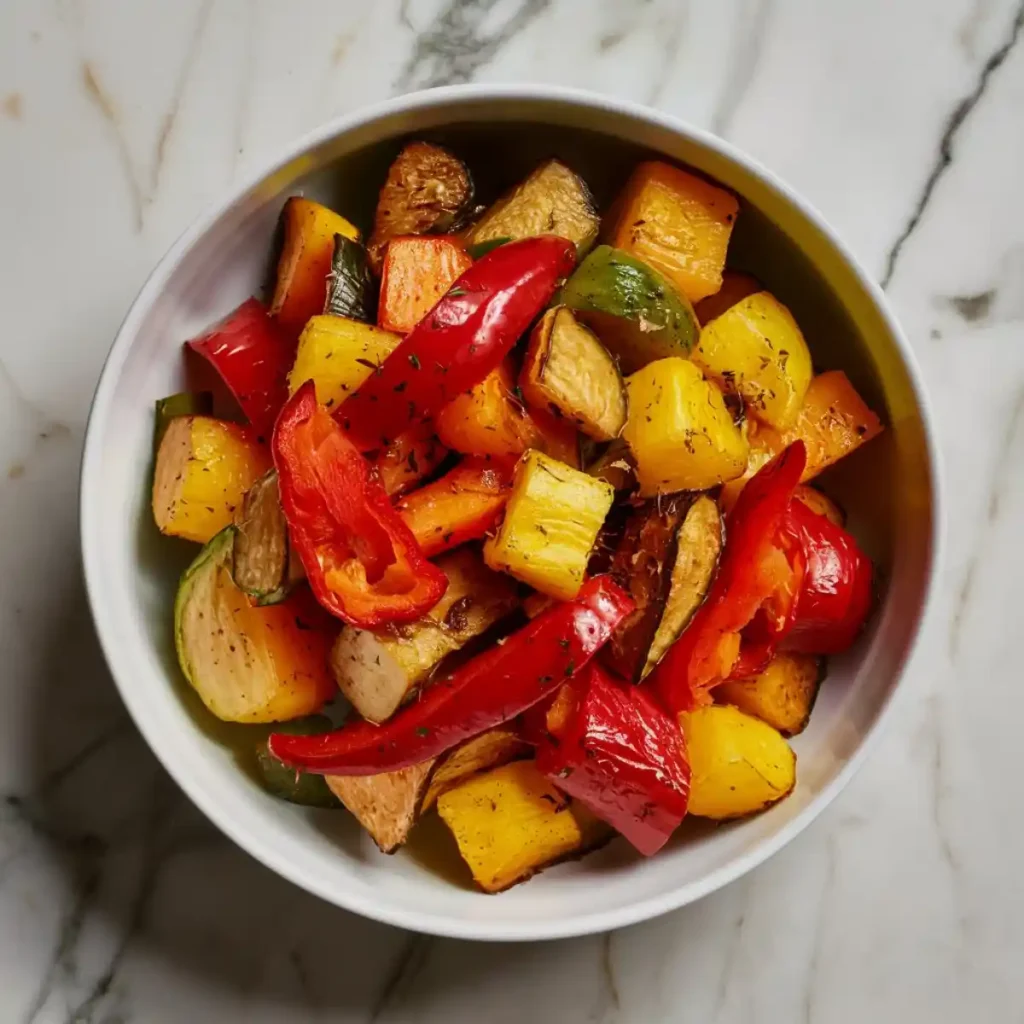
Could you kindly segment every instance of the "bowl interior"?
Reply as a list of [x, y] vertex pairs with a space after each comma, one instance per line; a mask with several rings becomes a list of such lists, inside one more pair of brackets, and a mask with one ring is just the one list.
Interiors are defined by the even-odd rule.
[[[718, 143], [640, 110], [590, 98], [449, 91], [404, 100], [324, 133], [186, 234], [155, 272], [123, 326], [99, 387], [83, 465], [83, 537], [87, 578], [101, 639], [127, 704], [157, 754], [191, 797], [235, 840], [272, 867], [325, 898], [370, 916], [426, 931], [477, 937], [533, 938], [579, 933], [627, 923], [685, 903], [736, 876], [779, 847], [816, 813], [847, 777], [894, 690], [922, 613], [931, 559], [933, 528], [931, 461], [919, 395], [893, 326], [869, 286], [815, 217], [776, 183]], [[410, 847], [395, 857], [383, 857], [347, 814], [302, 810], [267, 796], [241, 768], [237, 750], [253, 741], [251, 728], [225, 726], [206, 715], [179, 675], [172, 646], [171, 613], [176, 577], [196, 549], [156, 536], [148, 508], [153, 401], [184, 386], [181, 343], [263, 286], [269, 273], [277, 219], [284, 197], [299, 191], [327, 203], [366, 228], [388, 163], [409, 135], [443, 142], [468, 159], [485, 203], [546, 156], [558, 155], [583, 175], [603, 210], [637, 160], [655, 154], [688, 164], [721, 181], [743, 199], [730, 262], [757, 275], [795, 314], [809, 341], [818, 369], [843, 368], [888, 424], [887, 433], [825, 477], [822, 484], [848, 510], [851, 526], [878, 562], [881, 606], [856, 649], [833, 661], [807, 731], [794, 741], [800, 764], [795, 794], [764, 815], [714, 830], [689, 822], [663, 853], [647, 861], [633, 855], [621, 840], [577, 863], [564, 864], [497, 898], [479, 895], [454, 876], [443, 828], [425, 828]]]

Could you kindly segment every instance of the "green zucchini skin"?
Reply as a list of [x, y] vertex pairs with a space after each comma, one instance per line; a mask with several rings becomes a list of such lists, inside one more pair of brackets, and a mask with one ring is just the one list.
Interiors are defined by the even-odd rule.
[[[261, 783], [268, 793], [280, 799], [300, 805], [336, 809], [342, 806], [328, 786], [323, 776], [299, 771], [286, 766], [269, 752], [265, 739], [256, 746], [255, 753], [258, 775]], [[329, 718], [320, 714], [277, 724], [273, 731], [296, 735], [314, 735], [332, 730], [334, 726]]]
[[213, 394], [205, 391], [196, 393], [184, 392], [172, 395], [156, 400], [154, 430], [153, 450], [155, 454], [158, 450], [171, 421], [179, 417], [193, 415], [211, 415], [213, 411]]
[[625, 251], [601, 244], [591, 252], [568, 280], [555, 300], [573, 310], [578, 319], [590, 327], [618, 360], [623, 372], [629, 374], [656, 360], [672, 356], [686, 357], [699, 338], [699, 324], [690, 304], [663, 275]]
[[324, 313], [344, 317], [366, 323], [374, 323], [376, 318], [377, 291], [366, 251], [363, 245], [340, 234], [335, 234], [331, 269], [327, 283], [327, 294]]
[[508, 236], [502, 236], [467, 246], [467, 254], [475, 261], [479, 259], [500, 246], [512, 241], [512, 238]]

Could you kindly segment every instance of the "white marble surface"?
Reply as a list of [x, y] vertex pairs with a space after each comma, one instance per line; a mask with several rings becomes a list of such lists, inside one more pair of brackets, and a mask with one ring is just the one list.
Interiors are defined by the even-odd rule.
[[[26, 1024], [263, 1021], [588, 1021], [842, 1024], [861, 1021], [1024, 1022], [1024, 825], [1018, 776], [1024, 707], [1019, 640], [1024, 549], [1014, 526], [1024, 514], [1024, 3], [1019, 0], [110, 0], [5, 0], [0, 18], [0, 794], [0, 1021]], [[80, 442], [93, 386], [116, 326], [153, 263], [197, 212], [292, 137], [337, 113], [412, 87], [467, 80], [557, 81], [637, 98], [714, 129], [770, 165], [821, 209], [886, 287], [918, 353], [939, 415], [950, 539], [937, 612], [881, 748], [836, 804], [801, 838], [755, 873], [689, 909], [611, 935], [546, 945], [486, 946], [415, 937], [341, 913], [279, 880], [225, 840], [180, 796], [128, 722], [93, 639], [79, 576], [75, 503]]]

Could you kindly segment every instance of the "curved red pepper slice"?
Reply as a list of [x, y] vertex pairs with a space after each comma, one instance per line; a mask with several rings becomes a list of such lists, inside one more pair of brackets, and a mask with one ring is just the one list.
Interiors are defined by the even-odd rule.
[[364, 628], [415, 620], [437, 603], [447, 588], [447, 579], [440, 569], [428, 562], [368, 464], [325, 409], [318, 404], [312, 381], [303, 384], [278, 416], [271, 449], [279, 476], [281, 499], [292, 542], [300, 558], [315, 596], [329, 612], [349, 623]]
[[295, 346], [286, 342], [260, 302], [251, 297], [207, 332], [185, 343], [211, 364], [234, 397], [261, 440], [270, 440], [276, 417], [287, 400], [287, 375], [294, 358]]
[[780, 530], [806, 462], [806, 451], [802, 441], [795, 442], [767, 464], [746, 484], [727, 520], [727, 537], [718, 572], [706, 599], [686, 629], [649, 677], [669, 709], [678, 713], [708, 702], [710, 688], [729, 678], [740, 655], [743, 629], [750, 624], [767, 600], [791, 582], [793, 568], [780, 542]]
[[556, 604], [513, 635], [429, 687], [416, 702], [408, 705], [381, 727], [361, 720], [330, 733], [314, 736], [297, 736], [275, 733], [269, 737], [269, 750], [287, 765], [320, 774], [369, 775], [393, 771], [433, 758], [459, 743], [512, 718], [544, 698], [584, 667], [634, 606], [630, 597], [608, 577], [596, 577], [585, 583], [574, 600]]
[[794, 620], [780, 644], [783, 649], [815, 654], [833, 654], [842, 652], [852, 644], [867, 618], [872, 602], [872, 564], [849, 533], [798, 501], [793, 501], [782, 528], [783, 534], [799, 551], [806, 566], [797, 598]]
[[551, 235], [512, 241], [488, 253], [462, 274], [442, 298], [355, 393], [344, 402], [336, 415], [354, 442], [364, 450], [380, 447], [420, 420], [432, 416], [456, 396], [474, 386], [497, 367], [574, 266], [576, 248], [566, 239]]

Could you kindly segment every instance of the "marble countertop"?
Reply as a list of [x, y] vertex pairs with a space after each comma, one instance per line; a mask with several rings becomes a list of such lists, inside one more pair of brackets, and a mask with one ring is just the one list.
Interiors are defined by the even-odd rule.
[[[1024, 4], [1018, 0], [349, 0], [9, 0], [0, 7], [0, 297], [0, 1005], [0, 1020], [22, 1024], [263, 1021], [588, 1021], [842, 1024], [862, 1021], [1023, 1022], [1024, 831], [1018, 783], [1024, 696], [1016, 653], [1024, 547], [1013, 530], [1024, 511]], [[200, 210], [298, 134], [337, 114], [405, 89], [469, 81], [551, 81], [612, 92], [654, 105], [716, 131], [769, 165], [823, 211], [886, 288], [921, 361], [937, 413], [946, 478], [949, 541], [938, 606], [882, 745], [850, 787], [805, 834], [756, 872], [686, 910], [612, 934], [548, 945], [490, 946], [418, 937], [353, 917], [295, 889], [231, 845], [177, 791], [128, 721], [93, 637], [79, 574], [76, 511], [78, 458], [93, 385], [127, 305], [164, 249]]]

